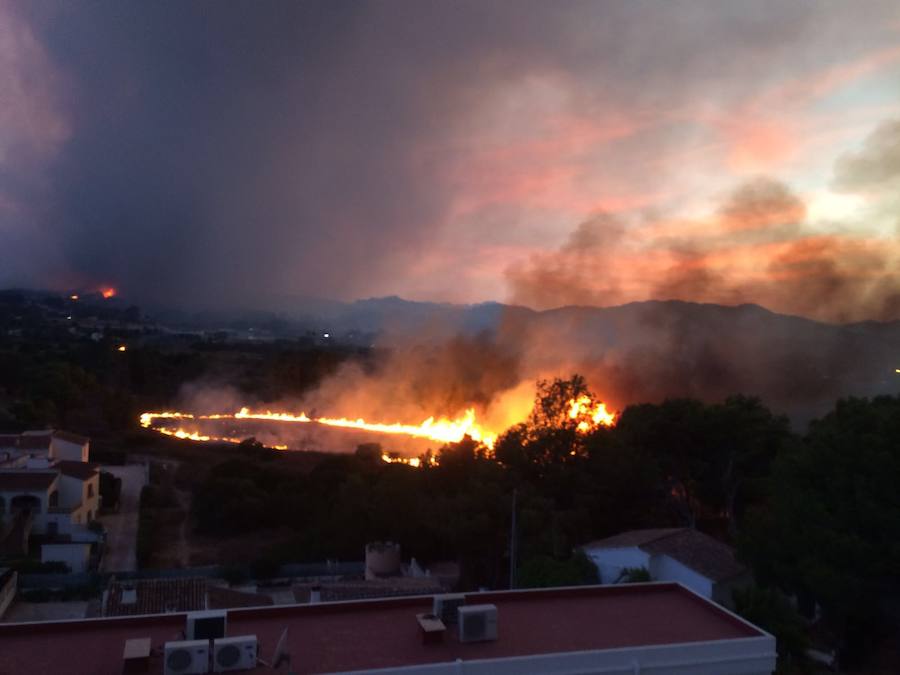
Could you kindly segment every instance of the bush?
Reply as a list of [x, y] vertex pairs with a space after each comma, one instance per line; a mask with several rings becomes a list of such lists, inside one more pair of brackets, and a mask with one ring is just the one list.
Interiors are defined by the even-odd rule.
[[645, 567], [627, 568], [628, 567], [622, 569], [620, 574], [615, 583], [639, 583], [652, 581], [649, 571]]
[[809, 645], [803, 620], [785, 597], [775, 589], [764, 589], [753, 586], [744, 589], [736, 589], [733, 594], [736, 613], [775, 636], [779, 663], [779, 673], [789, 668], [803, 667], [806, 662], [806, 651]]
[[99, 488], [102, 508], [110, 510], [117, 510], [119, 505], [122, 483], [121, 479], [108, 472], [101, 471], [99, 481]]
[[582, 551], [577, 551], [569, 560], [558, 560], [549, 556], [536, 556], [529, 559], [518, 569], [517, 588], [535, 588], [594, 584], [598, 583], [598, 575], [596, 567], [585, 555]]

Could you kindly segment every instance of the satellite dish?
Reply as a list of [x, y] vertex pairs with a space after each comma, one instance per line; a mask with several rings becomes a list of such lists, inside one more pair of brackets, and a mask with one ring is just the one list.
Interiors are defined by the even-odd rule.
[[281, 664], [285, 662], [290, 666], [291, 658], [287, 643], [288, 635], [288, 628], [285, 626], [275, 648], [272, 659], [272, 668], [275, 669], [279, 668]]

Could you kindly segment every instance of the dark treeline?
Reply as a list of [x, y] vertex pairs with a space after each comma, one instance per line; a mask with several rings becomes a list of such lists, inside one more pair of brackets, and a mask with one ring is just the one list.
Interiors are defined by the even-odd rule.
[[212, 388], [226, 385], [254, 400], [264, 402], [303, 394], [349, 359], [370, 360], [370, 350], [336, 345], [323, 345], [309, 339], [225, 343], [196, 334], [166, 332], [142, 319], [136, 307], [117, 308], [100, 303], [72, 302], [60, 297], [42, 296], [39, 303], [21, 292], [0, 291], [0, 433], [32, 428], [56, 427], [85, 433], [101, 443], [108, 439], [119, 442], [122, 436], [133, 431], [140, 412], [173, 404], [185, 382], [202, 383]]

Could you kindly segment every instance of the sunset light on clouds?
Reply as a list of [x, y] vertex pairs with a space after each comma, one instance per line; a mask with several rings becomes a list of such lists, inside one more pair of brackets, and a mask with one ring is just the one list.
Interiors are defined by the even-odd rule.
[[[190, 306], [215, 306], [225, 296], [247, 305], [261, 295], [351, 298], [383, 294], [459, 302], [505, 300], [542, 308], [572, 303], [613, 304], [657, 297], [716, 302], [755, 302], [776, 310], [835, 320], [900, 318], [897, 186], [900, 179], [900, 11], [893, 2], [744, 4], [613, 2], [521, 3], [514, 14], [481, 2], [309, 3], [286, 12], [223, 9], [210, 24], [196, 6], [133, 4], [116, 16], [99, 7], [1, 1], [0, 80], [19, 95], [0, 104], [0, 227], [3, 282], [63, 287], [115, 280], [124, 295], [151, 302], [177, 296]], [[22, 253], [39, 250], [53, 263], [40, 269], [22, 264]], [[147, 275], [162, 265], [168, 274], [148, 285]]]

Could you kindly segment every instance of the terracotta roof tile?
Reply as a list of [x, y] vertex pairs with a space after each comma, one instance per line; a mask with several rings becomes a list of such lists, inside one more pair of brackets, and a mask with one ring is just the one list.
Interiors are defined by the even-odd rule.
[[[179, 579], [149, 579], [130, 581], [110, 581], [105, 604], [105, 616], [125, 616], [160, 613], [193, 611], [206, 609], [206, 580], [202, 578], [183, 578]], [[122, 603], [123, 590], [133, 588], [136, 593], [136, 601], [132, 603]]]
[[720, 581], [735, 577], [746, 572], [747, 568], [737, 561], [732, 548], [710, 536], [693, 529], [683, 529], [669, 536], [658, 539], [640, 547], [648, 553], [667, 555], [693, 570], [714, 581]]

